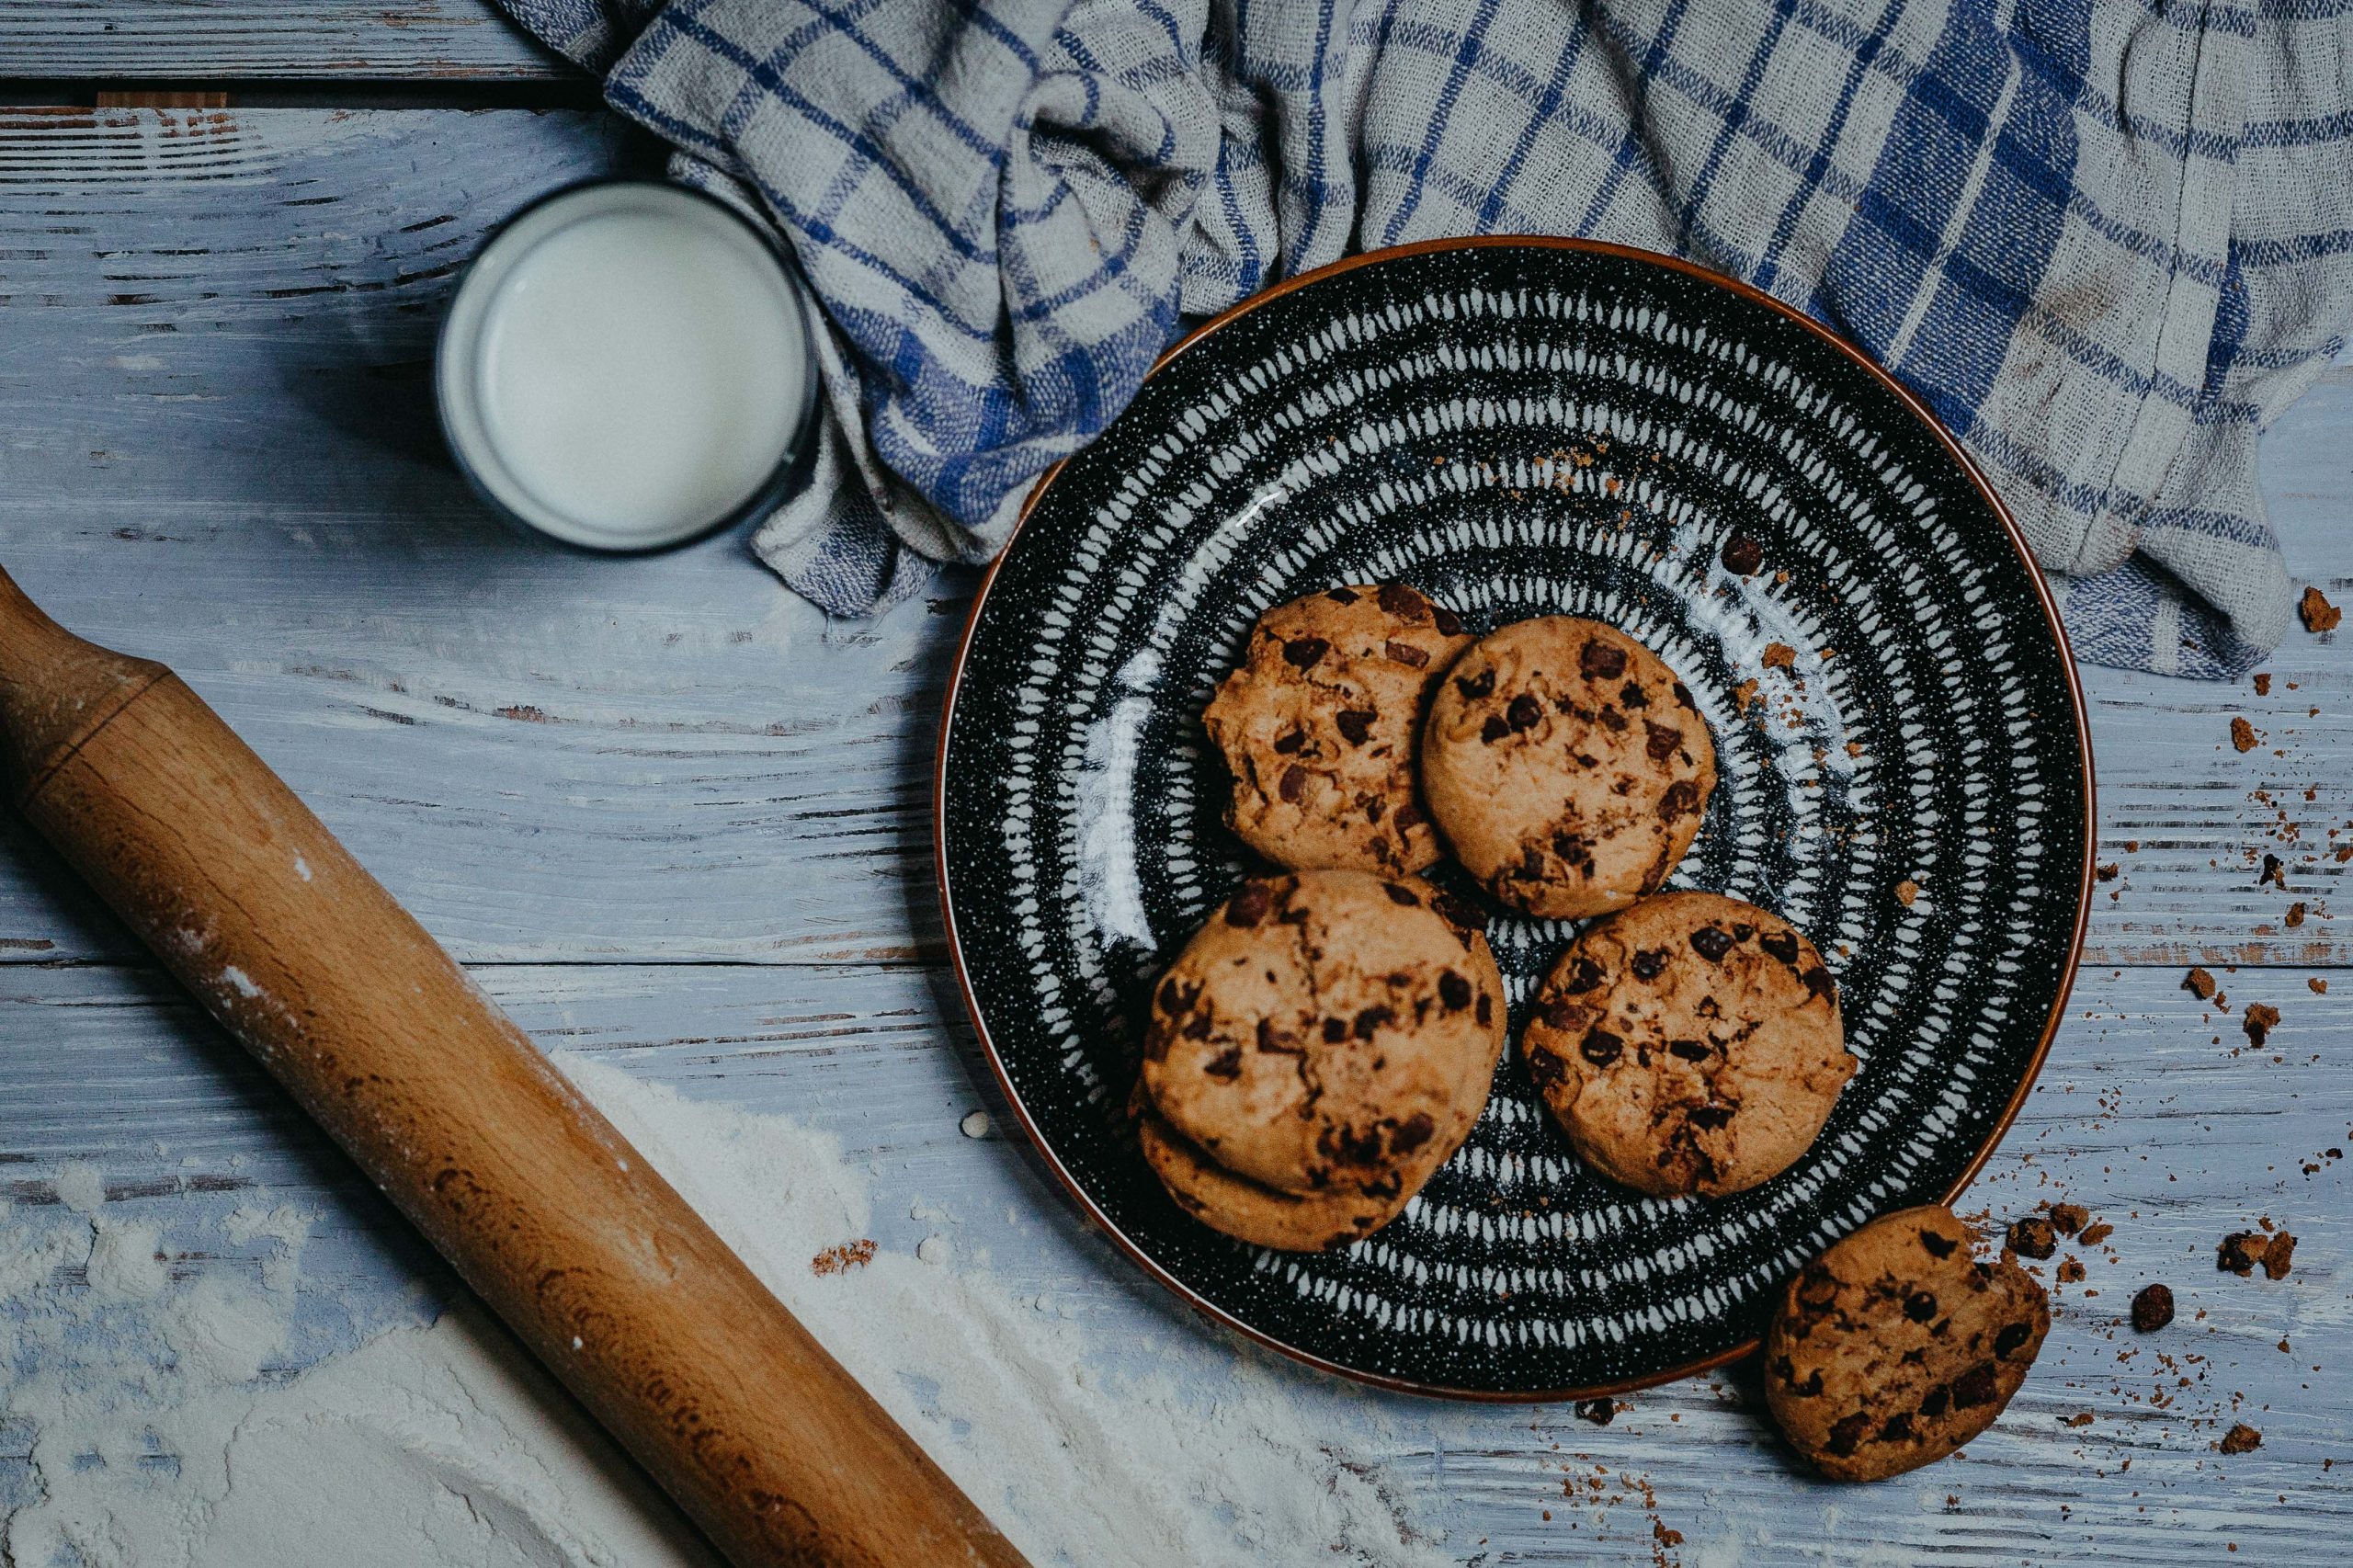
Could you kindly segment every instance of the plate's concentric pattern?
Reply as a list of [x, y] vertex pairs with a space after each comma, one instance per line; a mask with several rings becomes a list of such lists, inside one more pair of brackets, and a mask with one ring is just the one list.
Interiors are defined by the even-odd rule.
[[[1953, 1191], [1993, 1144], [2038, 1065], [2071, 974], [2088, 876], [2089, 778], [2079, 705], [2061, 634], [2010, 525], [1959, 452], [1886, 379], [1813, 328], [1719, 278], [1601, 247], [1521, 242], [1415, 248], [1336, 268], [1233, 314], [1165, 363], [1110, 430], [1045, 484], [975, 610], [940, 749], [940, 853], [952, 935], [983, 1038], [1046, 1155], [1132, 1253], [1197, 1302], [1288, 1351], [1370, 1379], [1479, 1395], [1563, 1394], [1648, 1381], [1733, 1354], [1756, 1334], [1772, 1290], [1802, 1262], [1872, 1214]], [[1809, 1159], [1760, 1189], [1723, 1202], [1643, 1199], [1583, 1169], [1540, 1108], [1514, 1049], [1473, 1137], [1394, 1224], [1341, 1253], [1298, 1257], [1245, 1248], [1184, 1219], [1148, 1175], [1121, 1112], [1137, 1067], [1142, 1004], [1159, 968], [1249, 867], [1219, 817], [1226, 782], [1199, 715], [1263, 608], [1320, 586], [1411, 580], [1481, 628], [1563, 611], [1617, 622], [1660, 652], [1690, 685], [1716, 736], [1724, 780], [1674, 885], [1720, 889], [1778, 909], [1812, 936], [1838, 972], [1859, 1073]], [[1572, 928], [1495, 912], [1490, 930], [1518, 1015]], [[1744, 578], [1721, 562], [1734, 533], [1761, 546], [1764, 568]]]

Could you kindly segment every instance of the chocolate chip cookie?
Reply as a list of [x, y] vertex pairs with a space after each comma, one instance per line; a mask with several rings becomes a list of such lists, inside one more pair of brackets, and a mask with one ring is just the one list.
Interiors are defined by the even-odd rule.
[[1836, 985], [1813, 946], [1787, 922], [1757, 907], [1711, 892], [1655, 896], [1589, 927], [1563, 955], [1537, 995], [1521, 1046], [1547, 1106], [1584, 1160], [1615, 1179], [1650, 1194], [1721, 1196], [1752, 1187], [1786, 1169], [1810, 1148], [1857, 1063], [1845, 1049]]
[[1621, 909], [1658, 888], [1696, 837], [1717, 776], [1711, 734], [1688, 689], [1654, 653], [1617, 629], [1591, 620], [1552, 616], [1507, 626], [1480, 641], [1457, 661], [1433, 697], [1421, 746], [1423, 790], [1430, 811], [1454, 856], [1498, 899], [1531, 915], [1574, 918]]
[[1180, 1209], [1211, 1228], [1254, 1244], [1284, 1251], [1315, 1251], [1344, 1244], [1372, 1233], [1397, 1215], [1451, 1152], [1432, 1142], [1392, 1169], [1355, 1174], [1323, 1192], [1302, 1195], [1263, 1186], [1227, 1170], [1167, 1123], [1154, 1108], [1139, 1085], [1134, 1102], [1143, 1153], [1150, 1166]]
[[1313, 1196], [1392, 1171], [1436, 1148], [1442, 1161], [1465, 1137], [1486, 1101], [1506, 1025], [1502, 981], [1473, 914], [1420, 881], [1389, 881], [1358, 871], [1322, 870], [1249, 881], [1211, 917], [1156, 985], [1146, 1031], [1142, 1083], [1153, 1106], [1173, 1130], [1233, 1175], [1279, 1191]]
[[1268, 610], [1252, 631], [1243, 665], [1225, 678], [1204, 714], [1204, 724], [1233, 776], [1227, 822], [1250, 847], [1275, 863], [1291, 869], [1347, 868], [1394, 874], [1416, 872], [1435, 863], [1441, 852], [1417, 787], [1415, 747], [1430, 689], [1470, 641], [1457, 617], [1407, 585], [1338, 586]]
[[1883, 1480], [1945, 1457], [1991, 1426], [2021, 1384], [2049, 1329], [2049, 1307], [2043, 1288], [2015, 1263], [1976, 1261], [1972, 1231], [1942, 1206], [1908, 1209], [1876, 1220], [1834, 1245], [1787, 1286], [1764, 1343], [1765, 1384], [1769, 1409], [1794, 1446], [1832, 1480]]

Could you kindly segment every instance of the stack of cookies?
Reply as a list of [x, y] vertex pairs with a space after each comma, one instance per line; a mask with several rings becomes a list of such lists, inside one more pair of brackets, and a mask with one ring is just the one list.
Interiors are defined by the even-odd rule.
[[1412, 880], [1449, 854], [1499, 903], [1539, 917], [1601, 917], [1567, 949], [1536, 997], [1521, 1050], [1546, 1106], [1589, 1166], [1646, 1194], [1718, 1196], [1747, 1189], [1785, 1169], [1811, 1147], [1855, 1064], [1845, 1050], [1836, 983], [1806, 937], [1770, 912], [1716, 894], [1656, 892], [1696, 837], [1716, 781], [1716, 751], [1689, 690], [1654, 653], [1614, 627], [1567, 616], [1522, 620], [1474, 641], [1455, 615], [1408, 585], [1333, 587], [1268, 610], [1203, 717], [1233, 777], [1228, 822], [1252, 849], [1294, 874], [1249, 883], [1192, 942], [1156, 992], [1137, 1105], [1147, 1156], [1178, 1203], [1211, 1225], [1264, 1245], [1310, 1249], [1355, 1239], [1392, 1219], [1476, 1121], [1502, 1042], [1501, 989], [1476, 911]]

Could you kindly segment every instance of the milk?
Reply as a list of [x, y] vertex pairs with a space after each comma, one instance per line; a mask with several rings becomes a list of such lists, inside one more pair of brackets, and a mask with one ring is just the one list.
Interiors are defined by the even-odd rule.
[[673, 186], [616, 181], [563, 193], [518, 217], [483, 252], [451, 307], [438, 371], [445, 425], [456, 454], [488, 497], [529, 526], [590, 549], [645, 549], [689, 538], [727, 520], [769, 489], [791, 456], [814, 400], [814, 380], [796, 286], [775, 253], [743, 220], [713, 200]]

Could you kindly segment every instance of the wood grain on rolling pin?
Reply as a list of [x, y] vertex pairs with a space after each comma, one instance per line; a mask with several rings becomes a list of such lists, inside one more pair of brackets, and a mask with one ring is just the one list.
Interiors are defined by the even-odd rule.
[[443, 1255], [742, 1568], [777, 1564], [1019, 1564], [1021, 1558], [693, 1212], [217, 716], [162, 665], [108, 653], [62, 632], [0, 574], [0, 707], [11, 790], [28, 819], [350, 1154]]

